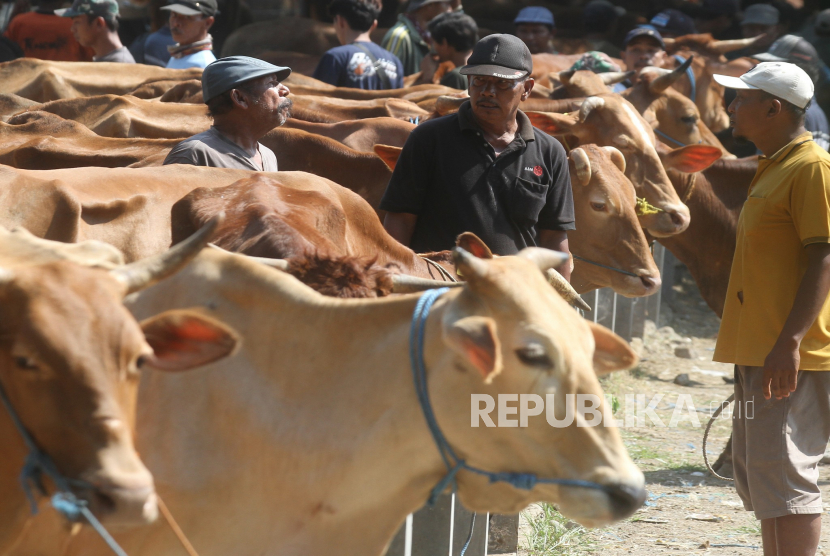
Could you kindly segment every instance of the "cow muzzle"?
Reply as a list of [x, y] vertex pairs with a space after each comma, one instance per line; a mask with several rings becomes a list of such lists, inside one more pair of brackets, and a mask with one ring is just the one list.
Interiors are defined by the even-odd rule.
[[584, 489], [564, 488], [560, 490], [559, 505], [564, 515], [587, 527], [600, 527], [627, 518], [643, 505], [647, 497], [643, 481], [605, 485], [603, 490], [588, 491]]
[[92, 487], [77, 493], [87, 501], [88, 507], [105, 526], [128, 527], [146, 525], [155, 521], [158, 516], [158, 500], [155, 490], [152, 475], [145, 469], [125, 476], [90, 482]]
[[666, 237], [678, 234], [684, 231], [688, 228], [690, 221], [690, 213], [688, 207], [682, 203], [677, 205], [666, 205], [661, 208], [661, 212], [638, 217], [641, 224], [652, 236], [659, 238]]

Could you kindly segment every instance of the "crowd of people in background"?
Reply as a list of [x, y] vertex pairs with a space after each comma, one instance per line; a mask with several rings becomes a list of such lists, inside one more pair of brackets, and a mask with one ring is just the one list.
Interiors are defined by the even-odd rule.
[[[818, 95], [830, 85], [830, 71], [824, 61], [830, 59], [830, 10], [799, 8], [780, 0], [706, 0], [666, 3], [675, 7], [634, 14], [608, 0], [591, 0], [582, 5], [581, 40], [588, 51], [572, 68], [599, 71], [641, 70], [648, 66], [660, 66], [668, 56], [664, 39], [709, 32], [717, 39], [762, 37], [752, 45], [726, 54], [730, 60], [748, 56], [759, 61], [785, 61], [797, 64], [813, 79]], [[340, 45], [323, 54], [312, 76], [334, 86], [379, 90], [404, 87], [406, 77], [420, 72], [418, 83], [431, 82], [462, 90], [468, 89], [468, 78], [460, 73], [479, 38], [490, 34], [465, 12], [460, 0], [409, 0], [402, 4], [396, 21], [378, 43], [373, 42], [382, 8], [382, 0], [335, 0], [327, 7]], [[115, 0], [76, 0], [66, 9], [64, 0], [35, 0], [35, 7], [10, 19], [0, 40], [0, 62], [24, 56], [49, 60], [140, 63], [172, 68], [206, 67], [218, 57], [210, 30], [222, 15], [216, 0], [173, 0], [161, 8], [162, 24], [156, 29], [149, 29], [127, 45], [121, 42], [119, 1]], [[512, 22], [513, 34], [523, 41], [532, 54], [556, 54], [557, 24], [553, 12], [543, 5], [529, 5], [518, 10]], [[819, 102], [810, 103], [806, 123], [820, 145], [830, 149], [830, 126]], [[619, 92], [632, 84], [628, 80], [614, 87]], [[727, 104], [733, 93], [727, 91]]]

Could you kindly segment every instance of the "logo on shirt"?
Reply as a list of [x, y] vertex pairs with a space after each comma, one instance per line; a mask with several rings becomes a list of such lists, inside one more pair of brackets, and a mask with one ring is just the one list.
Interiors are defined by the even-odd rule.
[[534, 167], [533, 170], [534, 175], [539, 176], [539, 177], [543, 175], [543, 171], [542, 167], [537, 165], [537, 166]]
[[[360, 81], [370, 76], [376, 75], [377, 71], [375, 66], [367, 55], [361, 51], [353, 54], [348, 64], [347, 69], [350, 78], [354, 81]], [[397, 79], [397, 68], [394, 62], [384, 59], [378, 59], [378, 65], [383, 67], [391, 82]]]

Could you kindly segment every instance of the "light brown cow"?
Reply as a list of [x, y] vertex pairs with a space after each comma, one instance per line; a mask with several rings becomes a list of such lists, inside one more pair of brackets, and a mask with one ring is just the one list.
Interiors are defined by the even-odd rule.
[[145, 83], [154, 81], [200, 79], [201, 69], [172, 70], [149, 65], [139, 64], [127, 66], [120, 64], [96, 62], [61, 62], [41, 60], [30, 58], [22, 58], [0, 64], [0, 93], [11, 93], [38, 102], [46, 102], [54, 100], [106, 94], [120, 95], [129, 93]]
[[[527, 112], [535, 126], [551, 134], [562, 137], [566, 148], [573, 148], [581, 144], [592, 143], [618, 148], [626, 158], [626, 175], [635, 186], [638, 196], [646, 200], [651, 206], [640, 211], [640, 222], [647, 231], [657, 237], [664, 237], [682, 232], [689, 226], [689, 209], [681, 202], [670, 182], [663, 165], [657, 153], [655, 136], [651, 127], [637, 111], [631, 103], [614, 93], [606, 93], [589, 97], [583, 101], [577, 114]], [[691, 145], [677, 150], [672, 160], [676, 163], [682, 163], [687, 171], [698, 171], [720, 158], [722, 150], [704, 145]]]
[[[140, 389], [138, 447], [156, 476], [159, 491], [201, 556], [275, 554], [380, 556], [407, 514], [423, 504], [433, 486], [446, 472], [417, 404], [408, 357], [409, 324], [418, 296], [367, 300], [323, 299], [291, 278], [231, 254], [205, 252], [179, 277], [139, 296], [132, 308], [139, 319], [159, 306], [200, 306], [241, 333], [241, 352], [194, 381], [182, 376], [163, 379], [147, 376]], [[522, 256], [482, 261], [460, 253], [458, 261], [468, 285], [440, 297], [427, 320], [425, 352], [433, 407], [447, 439], [468, 463], [488, 470], [535, 473], [542, 477], [596, 480], [604, 490], [538, 485], [528, 492], [460, 471], [458, 496], [465, 507], [478, 511], [516, 512], [537, 499], [557, 503], [564, 514], [583, 524], [598, 526], [631, 514], [644, 500], [643, 477], [629, 460], [616, 429], [601, 426], [554, 428], [539, 417], [529, 419], [528, 428], [470, 428], [470, 394], [550, 394], [564, 413], [567, 393], [600, 395], [601, 414], [610, 414], [595, 374], [631, 365], [637, 359], [626, 344], [607, 330], [582, 319], [548, 287], [536, 263], [542, 256], [532, 248]], [[173, 536], [160, 524], [117, 536], [130, 556], [172, 554], [180, 551]], [[104, 554], [103, 547], [84, 533], [71, 541], [66, 556]]]
[[365, 152], [372, 152], [375, 144], [403, 147], [412, 130], [416, 127], [415, 124], [394, 118], [384, 117], [382, 118], [370, 118], [358, 120], [350, 120], [334, 123], [316, 123], [290, 118], [284, 124], [283, 129], [298, 129], [310, 133], [334, 139], [355, 150]]
[[88, 166], [113, 167], [160, 165], [167, 153], [179, 141], [174, 139], [114, 138], [99, 136], [80, 124], [46, 112], [33, 111], [24, 113], [9, 119], [8, 123], [0, 123], [0, 163], [18, 168], [42, 170]]
[[[122, 255], [106, 244], [65, 246], [34, 238], [24, 231], [8, 231], [0, 226], [0, 305], [4, 314], [0, 322], [0, 384], [17, 416], [40, 450], [53, 460], [59, 473], [71, 481], [72, 492], [87, 503], [91, 511], [105, 524], [134, 525], [151, 523], [158, 513], [153, 479], [134, 450], [135, 401], [141, 367], [175, 372], [212, 362], [231, 354], [237, 343], [237, 335], [214, 319], [189, 310], [166, 311], [138, 324], [121, 304], [125, 295], [149, 286], [178, 271], [207, 243], [216, 223], [168, 253], [127, 266], [117, 266]], [[13, 547], [29, 517], [30, 509], [19, 480], [29, 450], [6, 409], [0, 405], [0, 443], [3, 447], [0, 472], [0, 553], [16, 552]]]

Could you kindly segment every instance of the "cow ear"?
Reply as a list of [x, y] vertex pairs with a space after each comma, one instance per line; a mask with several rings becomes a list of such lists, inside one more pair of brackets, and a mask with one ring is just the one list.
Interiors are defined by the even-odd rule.
[[495, 376], [501, 372], [502, 367], [500, 343], [496, 334], [496, 322], [491, 318], [479, 316], [470, 316], [455, 321], [445, 330], [444, 339], [450, 347], [479, 370], [486, 384], [490, 383]]
[[431, 114], [416, 104], [405, 99], [393, 98], [389, 98], [384, 103], [390, 117], [406, 120], [418, 118], [423, 120]]
[[533, 126], [551, 135], [562, 135], [575, 134], [574, 129], [578, 124], [578, 118], [576, 114], [570, 115], [548, 112], [542, 112], [528, 111], [526, 114], [530, 120]]
[[689, 173], [693, 173], [701, 171], [709, 167], [712, 163], [721, 158], [723, 151], [719, 148], [709, 145], [690, 145], [674, 149], [661, 156], [663, 164], [667, 168], [673, 168], [682, 172]]
[[456, 246], [461, 247], [475, 256], [475, 257], [483, 259], [492, 259], [493, 255], [488, 246], [475, 234], [471, 232], [464, 232], [457, 237]]
[[183, 371], [214, 362], [232, 354], [240, 342], [236, 332], [218, 321], [188, 310], [171, 310], [142, 321], [140, 325], [149, 344], [154, 349], [154, 354], [146, 364], [152, 368], [164, 371]]
[[597, 375], [603, 375], [614, 371], [632, 368], [638, 361], [638, 357], [626, 341], [605, 327], [590, 321], [586, 321], [590, 328], [595, 340], [595, 350], [593, 360], [594, 368]]
[[375, 144], [373, 149], [375, 153], [386, 165], [389, 169], [394, 171], [396, 165], [400, 155], [402, 148], [398, 147], [379, 144]]

